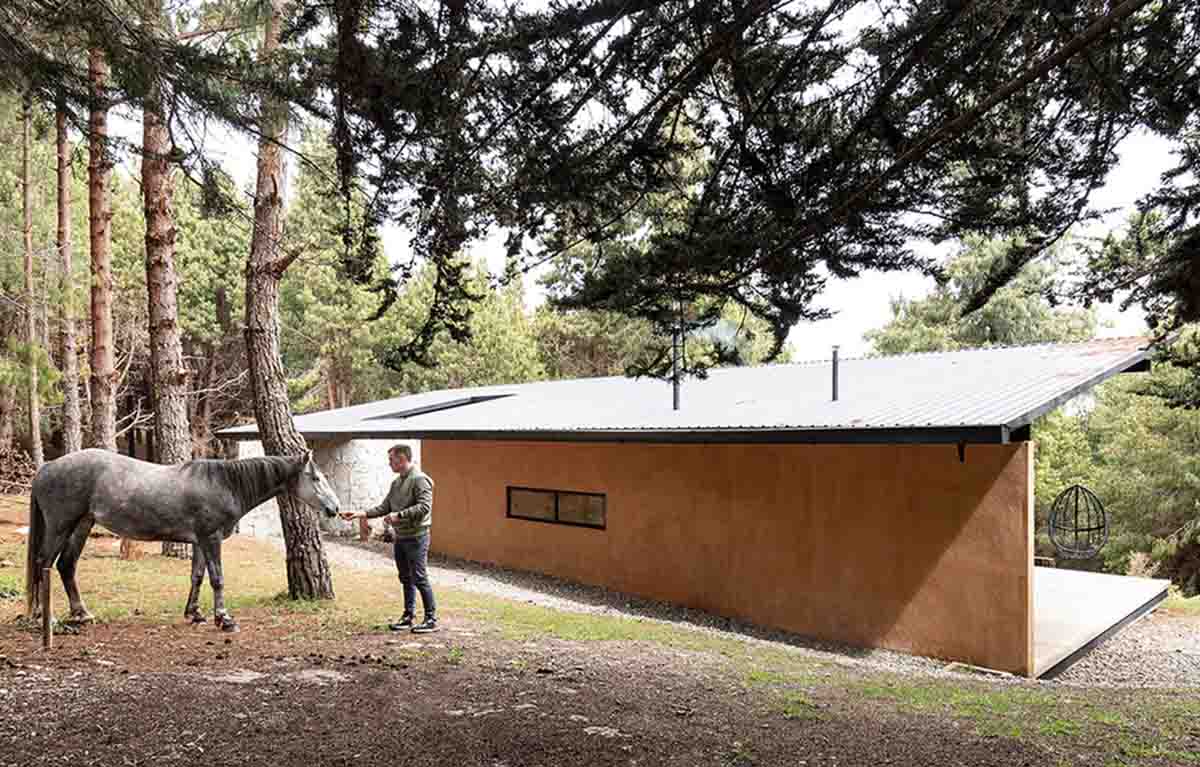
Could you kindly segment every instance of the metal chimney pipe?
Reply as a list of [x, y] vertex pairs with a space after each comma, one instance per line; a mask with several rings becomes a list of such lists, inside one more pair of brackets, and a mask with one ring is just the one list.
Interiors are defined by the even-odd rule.
[[838, 401], [839, 395], [838, 385], [839, 383], [839, 347], [835, 344], [832, 348], [832, 401]]
[[677, 322], [672, 341], [672, 377], [673, 399], [673, 410], [678, 411], [680, 408], [680, 370], [679, 370], [681, 351], [681, 330]]

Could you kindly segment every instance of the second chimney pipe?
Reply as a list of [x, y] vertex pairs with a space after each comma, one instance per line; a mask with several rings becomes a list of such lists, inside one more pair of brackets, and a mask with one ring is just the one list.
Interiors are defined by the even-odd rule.
[[838, 389], [839, 363], [839, 357], [838, 346], [834, 345], [832, 351], [832, 400], [837, 402], [839, 395]]

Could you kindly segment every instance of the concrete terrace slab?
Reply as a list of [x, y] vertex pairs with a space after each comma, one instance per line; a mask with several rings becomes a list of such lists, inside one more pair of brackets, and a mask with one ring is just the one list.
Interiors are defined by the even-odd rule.
[[1166, 597], [1169, 581], [1049, 568], [1037, 567], [1034, 571], [1034, 657], [1035, 677], [1051, 678], [1067, 668], [1093, 647], [1129, 623], [1150, 611]]

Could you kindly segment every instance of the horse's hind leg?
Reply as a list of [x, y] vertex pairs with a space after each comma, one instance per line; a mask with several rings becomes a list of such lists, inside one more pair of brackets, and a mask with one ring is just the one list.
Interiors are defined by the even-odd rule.
[[87, 609], [79, 593], [75, 576], [77, 564], [95, 520], [91, 514], [86, 514], [78, 522], [57, 560], [57, 568], [62, 579], [70, 606], [70, 621], [74, 623], [94, 623], [94, 617]]
[[199, 596], [204, 577], [206, 566], [206, 560], [201, 545], [192, 545], [192, 561], [191, 588], [184, 614], [193, 624], [204, 623], [206, 619], [199, 607]]
[[[34, 566], [36, 572], [40, 573], [43, 568], [47, 568], [53, 565], [68, 544], [69, 538], [68, 534], [61, 532], [51, 526], [51, 519], [46, 514], [44, 506], [41, 511], [44, 522], [44, 533]], [[30, 617], [35, 620], [40, 620], [41, 614], [41, 600], [37, 599]], [[73, 585], [74, 566], [72, 562], [71, 572]], [[60, 562], [59, 569], [62, 574], [62, 566]]]

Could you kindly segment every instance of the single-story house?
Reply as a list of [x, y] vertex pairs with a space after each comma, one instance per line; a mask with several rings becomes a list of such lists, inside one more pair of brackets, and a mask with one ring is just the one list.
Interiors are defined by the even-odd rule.
[[[680, 409], [673, 409], [671, 384], [652, 379], [597, 378], [437, 391], [300, 416], [295, 420], [351, 509], [377, 502], [386, 488], [385, 447], [401, 440], [418, 445], [421, 467], [436, 480], [433, 549], [447, 555], [543, 573], [679, 604], [802, 635], [949, 659], [1033, 677], [1054, 674], [1103, 637], [1153, 607], [1166, 593], [1166, 582], [1034, 567], [1034, 450], [1029, 430], [1034, 420], [1118, 373], [1148, 370], [1146, 340], [1122, 339], [721, 369], [683, 384]], [[222, 437], [256, 441], [255, 426], [226, 429]]]

